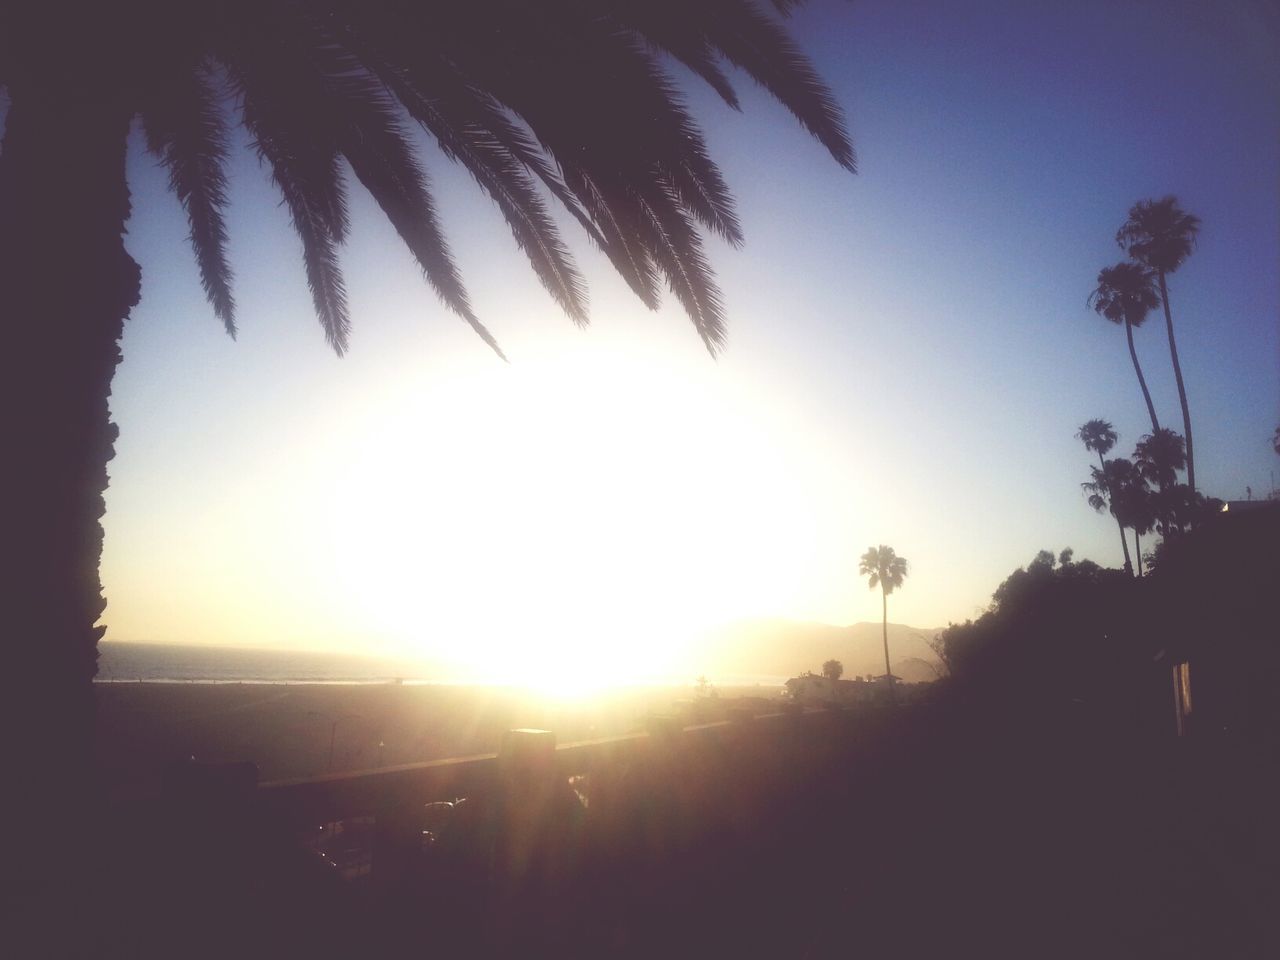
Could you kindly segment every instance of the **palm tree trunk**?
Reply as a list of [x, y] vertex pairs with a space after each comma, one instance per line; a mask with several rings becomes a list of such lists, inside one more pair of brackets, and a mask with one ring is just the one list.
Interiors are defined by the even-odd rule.
[[1135, 546], [1134, 549], [1137, 561], [1137, 576], [1142, 577], [1142, 558], [1140, 546], [1140, 539], [1138, 530], [1135, 526], [1134, 531]]
[[[1124, 560], [1124, 571], [1133, 577], [1133, 566], [1127, 544], [1127, 539], [1125, 535], [1125, 528], [1119, 517], [1114, 515], [1117, 522], [1121, 538], [1122, 548]], [[1102, 451], [1098, 451], [1099, 459], [1103, 477], [1105, 477], [1105, 461], [1101, 452]]]
[[[94, 625], [105, 607], [98, 570], [103, 538], [104, 493], [116, 429], [109, 418], [110, 383], [120, 356], [118, 343], [126, 316], [139, 297], [139, 269], [124, 249], [122, 237], [130, 206], [124, 166], [130, 115], [56, 80], [60, 90], [13, 85], [0, 158], [0, 284], [5, 312], [4, 349], [0, 354], [0, 407], [5, 413], [6, 495], [0, 501], [0, 520], [6, 561], [4, 627], [6, 734], [18, 739], [4, 759], [23, 785], [16, 793], [28, 818], [22, 829], [33, 836], [53, 825], [54, 832], [31, 840], [49, 882], [59, 882], [56, 848], [61, 842], [67, 856], [85, 812], [92, 809], [93, 690], [98, 640], [106, 628]], [[38, 886], [38, 878], [15, 867], [25, 886]]]
[[1184, 383], [1177, 351], [1168, 297], [1165, 272], [1161, 269], [1158, 273], [1161, 298], [1165, 319], [1170, 350], [1179, 397], [1183, 421], [1187, 463], [1187, 472], [1188, 486], [1193, 497], [1196, 491], [1192, 431], [1189, 410]]
[[890, 663], [889, 650], [887, 638], [887, 592], [883, 587], [882, 581], [882, 627], [884, 651], [886, 668], [886, 682], [891, 701], [895, 696]]
[[1132, 361], [1144, 398], [1152, 424], [1153, 433], [1158, 432], [1160, 427], [1150, 393], [1139, 363], [1132, 334], [1132, 325], [1126, 321], [1125, 326], [1128, 347]]

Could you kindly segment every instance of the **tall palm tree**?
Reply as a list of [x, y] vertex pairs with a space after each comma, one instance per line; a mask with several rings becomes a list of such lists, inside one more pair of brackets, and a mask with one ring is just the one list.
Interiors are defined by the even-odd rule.
[[1157, 200], [1143, 200], [1133, 206], [1116, 236], [1117, 243], [1136, 262], [1154, 271], [1158, 279], [1160, 301], [1163, 306], [1170, 352], [1179, 395], [1186, 444], [1188, 485], [1193, 499], [1196, 491], [1192, 430], [1185, 387], [1176, 346], [1167, 286], [1167, 275], [1177, 271], [1194, 250], [1200, 225], [1199, 218], [1181, 209], [1175, 196], [1170, 195]]
[[897, 556], [893, 548], [884, 545], [869, 547], [860, 559], [859, 574], [868, 577], [869, 588], [874, 590], [878, 585], [882, 593], [882, 628], [886, 670], [886, 679], [892, 695], [892, 688], [893, 677], [890, 662], [887, 634], [887, 596], [902, 585], [908, 573], [908, 560]]
[[[5, 452], [11, 488], [1, 519], [8, 565], [4, 652], [18, 711], [43, 732], [30, 757], [8, 758], [35, 783], [25, 760], [64, 770], [87, 771], [99, 617], [105, 606], [98, 572], [107, 470], [116, 434], [107, 406], [124, 320], [139, 298], [141, 276], [122, 242], [131, 206], [125, 171], [127, 135], [136, 118], [188, 217], [196, 265], [213, 312], [234, 336], [236, 322], [225, 221], [230, 121], [243, 122], [293, 221], [314, 306], [327, 340], [339, 354], [347, 348], [350, 318], [338, 255], [348, 231], [348, 170], [388, 217], [440, 300], [496, 351], [498, 344], [474, 312], [443, 234], [411, 125], [417, 125], [495, 201], [546, 290], [575, 323], [588, 320], [584, 283], [547, 204], [553, 196], [647, 306], [656, 307], [666, 283], [713, 354], [724, 343], [723, 305], [701, 242], [707, 230], [738, 246], [743, 238], [729, 190], [660, 57], [685, 64], [733, 108], [739, 105], [721, 64], [737, 65], [782, 103], [843, 167], [854, 169], [854, 156], [836, 101], [779, 21], [746, 0], [472, 0], [451, 4], [390, 0], [262, 0], [220, 3], [121, 0], [112, 4], [0, 3], [0, 87], [9, 100], [0, 155], [0, 283], [5, 311], [0, 407], [9, 413]], [[784, 15], [795, 0], [773, 0]]]
[[[1113, 449], [1118, 439], [1117, 434], [1110, 422], [1100, 419], [1092, 419], [1081, 426], [1076, 435], [1083, 443], [1086, 449], [1098, 453], [1099, 461], [1098, 475], [1094, 478], [1104, 477], [1106, 468], [1105, 455]], [[1125, 572], [1132, 575], [1133, 567], [1125, 534], [1125, 526], [1117, 515], [1123, 553]]]
[[1126, 572], [1133, 573], [1125, 532], [1128, 525], [1126, 508], [1130, 504], [1125, 498], [1125, 491], [1133, 481], [1135, 470], [1131, 462], [1123, 458], [1103, 461], [1102, 467], [1090, 467], [1090, 480], [1082, 483], [1081, 487], [1090, 506], [1098, 512], [1108, 511], [1117, 520], [1120, 530]]
[[1156, 486], [1159, 492], [1154, 495], [1154, 509], [1161, 532], [1166, 534], [1180, 529], [1189, 512], [1188, 507], [1195, 501], [1188, 487], [1178, 483], [1178, 472], [1187, 468], [1187, 455], [1182, 437], [1172, 430], [1165, 428], [1141, 438], [1135, 447], [1133, 458], [1136, 469], [1146, 481]]
[[1133, 329], [1142, 325], [1150, 311], [1158, 304], [1159, 298], [1155, 290], [1153, 273], [1140, 265], [1124, 262], [1102, 269], [1097, 276], [1097, 286], [1088, 299], [1088, 304], [1100, 315], [1114, 323], [1124, 325], [1129, 351], [1154, 430], [1160, 429], [1154, 406], [1137, 356], [1133, 338]]
[[1123, 526], [1133, 530], [1137, 577], [1143, 576], [1143, 564], [1140, 539], [1142, 535], [1150, 533], [1155, 526], [1157, 518], [1157, 495], [1148, 484], [1147, 478], [1137, 465], [1127, 460], [1119, 460], [1110, 480], [1114, 485], [1114, 502], [1116, 506], [1118, 519]]

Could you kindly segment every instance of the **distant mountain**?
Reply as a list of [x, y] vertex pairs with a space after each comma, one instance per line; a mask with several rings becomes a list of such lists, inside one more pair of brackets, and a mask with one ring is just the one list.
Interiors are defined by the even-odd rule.
[[[828, 658], [842, 661], [845, 678], [885, 673], [881, 624], [865, 622], [844, 626], [776, 619], [737, 622], [715, 631], [706, 644], [707, 672], [728, 675], [795, 676], [807, 670], [817, 673]], [[894, 673], [910, 681], [934, 679], [933, 666], [939, 662], [927, 643], [944, 628], [922, 628], [890, 623], [888, 627], [890, 658]]]

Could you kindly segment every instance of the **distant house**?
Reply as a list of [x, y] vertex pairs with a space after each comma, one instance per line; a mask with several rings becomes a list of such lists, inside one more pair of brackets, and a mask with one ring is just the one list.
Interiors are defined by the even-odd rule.
[[1276, 509], [1276, 500], [1232, 500], [1223, 502], [1220, 512], [1238, 514], [1244, 512], [1270, 510]]
[[848, 704], [868, 702], [878, 697], [884, 686], [882, 678], [873, 679], [860, 677], [833, 681], [825, 676], [809, 673], [785, 681], [788, 696], [792, 701], [804, 704], [822, 705], [831, 703]]
[[1160, 590], [1152, 624], [1160, 646], [1153, 659], [1165, 704], [1171, 703], [1174, 733], [1204, 741], [1233, 738], [1280, 736], [1280, 645], [1277, 641], [1277, 598], [1280, 581], [1280, 503], [1272, 499], [1225, 502], [1220, 513], [1205, 518], [1173, 545], [1158, 567], [1152, 583]]

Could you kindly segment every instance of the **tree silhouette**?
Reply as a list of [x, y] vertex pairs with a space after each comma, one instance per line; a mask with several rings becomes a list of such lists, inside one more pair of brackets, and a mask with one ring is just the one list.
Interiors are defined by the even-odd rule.
[[[665, 282], [713, 354], [725, 341], [721, 298], [702, 246], [703, 230], [739, 245], [742, 233], [726, 183], [659, 57], [665, 54], [686, 65], [732, 107], [739, 105], [720, 61], [740, 67], [783, 104], [843, 167], [854, 169], [854, 155], [835, 100], [777, 19], [740, 0], [611, 0], [607, 2], [484, 0], [452, 4], [415, 4], [400, 0], [171, 4], [124, 0], [108, 4], [6, 4], [0, 11], [0, 84], [9, 100], [0, 159], [0, 284], [7, 316], [3, 406], [11, 412], [5, 450], [13, 487], [4, 507], [5, 548], [12, 567], [6, 612], [6, 668], [21, 680], [17, 712], [42, 728], [42, 743], [21, 759], [83, 776], [89, 768], [92, 693], [103, 600], [99, 575], [106, 470], [116, 436], [107, 405], [124, 320], [139, 298], [141, 274], [122, 243], [131, 203], [124, 168], [128, 133], [136, 117], [187, 215], [195, 257], [208, 301], [230, 333], [236, 325], [225, 220], [229, 112], [242, 121], [278, 189], [300, 242], [306, 278], [325, 337], [339, 354], [347, 348], [350, 319], [338, 255], [348, 229], [346, 170], [370, 193], [405, 243], [439, 299], [496, 351], [498, 345], [475, 314], [445, 240], [409, 123], [416, 124], [495, 201], [541, 282], [574, 322], [587, 322], [583, 282], [543, 195], [554, 196], [645, 304], [656, 308]], [[794, 2], [774, 0], [784, 15]]]
[[1129, 525], [1126, 509], [1130, 504], [1125, 498], [1127, 489], [1134, 483], [1137, 472], [1131, 461], [1122, 458], [1103, 461], [1102, 467], [1090, 467], [1091, 479], [1080, 485], [1089, 505], [1098, 512], [1108, 511], [1116, 519], [1120, 529], [1125, 558], [1125, 572], [1132, 576], [1133, 572], [1124, 531]]
[[[1118, 439], [1117, 433], [1108, 421], [1100, 419], [1092, 419], [1081, 426], [1076, 435], [1083, 443], [1086, 449], [1097, 453], [1099, 458], [1099, 467], [1094, 473], [1092, 484], [1101, 483], [1105, 488], [1106, 482], [1105, 474], [1106, 468], [1105, 455], [1113, 449]], [[1125, 526], [1116, 515], [1121, 538], [1125, 572], [1133, 574], [1133, 567], [1125, 534]], [[1098, 490], [1102, 494], [1105, 500], [1107, 495], [1104, 491]], [[1104, 509], [1107, 503], [1094, 509]], [[1091, 497], [1090, 504], [1094, 505]]]
[[822, 664], [822, 675], [833, 683], [839, 680], [843, 673], [843, 664], [839, 661], [834, 659], [830, 659]]
[[1280, 455], [1280, 425], [1278, 425], [1274, 433], [1272, 440], [1273, 449], [1277, 455]]
[[908, 560], [897, 556], [893, 548], [883, 545], [870, 547], [860, 558], [859, 569], [860, 575], [867, 576], [869, 588], [874, 590], [878, 585], [882, 593], [882, 626], [886, 671], [886, 680], [891, 692], [893, 678], [890, 662], [887, 634], [887, 596], [902, 585], [908, 573]]
[[1028, 570], [1033, 571], [1052, 571], [1057, 561], [1055, 554], [1050, 550], [1043, 549], [1038, 551], [1036, 555], [1028, 566]]
[[1153, 402], [1138, 360], [1133, 338], [1133, 329], [1142, 325], [1150, 311], [1158, 305], [1159, 299], [1154, 286], [1155, 278], [1151, 271], [1139, 264], [1123, 262], [1099, 271], [1097, 286], [1088, 299], [1088, 304], [1100, 315], [1114, 323], [1123, 325], [1131, 358], [1154, 430], [1160, 429]]
[[[1133, 206], [1116, 236], [1117, 243], [1136, 262], [1154, 271], [1158, 279], [1159, 299], [1163, 306], [1170, 351], [1180, 401], [1186, 446], [1188, 484], [1193, 498], [1196, 492], [1192, 431], [1188, 402], [1175, 339], [1167, 286], [1167, 275], [1177, 271], [1193, 251], [1200, 225], [1199, 218], [1182, 210], [1175, 196], [1170, 195], [1158, 200], [1143, 200]], [[1160, 428], [1153, 423], [1153, 431]]]
[[1135, 464], [1147, 480], [1160, 487], [1173, 486], [1177, 481], [1177, 473], [1188, 466], [1183, 438], [1172, 430], [1165, 428], [1152, 434], [1144, 435], [1135, 446], [1134, 457]]
[[1135, 467], [1144, 479], [1158, 489], [1152, 496], [1153, 508], [1162, 533], [1167, 534], [1182, 527], [1189, 514], [1193, 500], [1189, 487], [1178, 483], [1177, 474], [1188, 466], [1182, 437], [1172, 430], [1165, 428], [1142, 438], [1135, 447], [1134, 456]]
[[[1114, 481], [1117, 485], [1113, 495], [1118, 517], [1123, 527], [1129, 527], [1134, 532], [1134, 553], [1136, 560], [1136, 573], [1140, 578], [1143, 574], [1143, 559], [1141, 549], [1141, 536], [1151, 532], [1156, 525], [1157, 515], [1157, 496], [1148, 485], [1147, 478], [1135, 463], [1128, 467], [1120, 466]], [[1122, 465], [1130, 461], [1117, 461]]]

